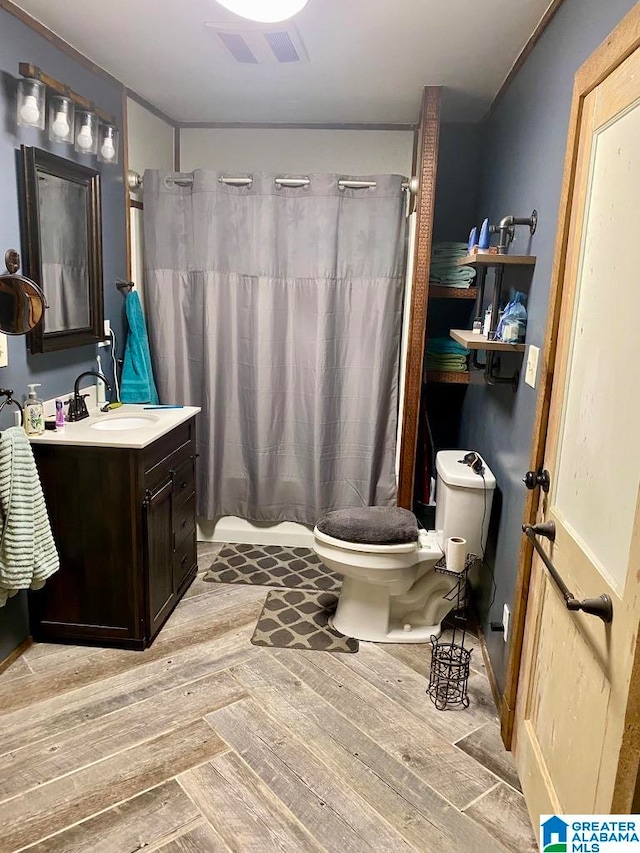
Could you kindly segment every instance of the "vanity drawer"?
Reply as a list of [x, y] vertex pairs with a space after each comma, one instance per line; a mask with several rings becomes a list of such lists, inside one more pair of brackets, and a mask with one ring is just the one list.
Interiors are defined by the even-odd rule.
[[173, 492], [174, 508], [178, 508], [195, 496], [195, 460], [190, 456], [186, 462], [181, 465], [178, 469], [171, 469], [175, 472], [173, 475], [174, 490]]
[[165, 468], [176, 467], [176, 461], [192, 452], [191, 447], [195, 437], [194, 428], [195, 422], [193, 418], [185, 423], [179, 425], [166, 435], [160, 438], [144, 449], [143, 456], [144, 470], [147, 475], [154, 474], [154, 470], [161, 465], [169, 462], [170, 457], [176, 456], [171, 465], [166, 464]]
[[181, 588], [189, 574], [196, 564], [196, 542], [195, 529], [192, 529], [188, 536], [178, 542], [173, 561], [174, 585], [176, 593], [180, 594]]
[[[176, 480], [179, 471], [186, 470], [187, 466], [193, 466], [193, 460], [192, 458], [195, 454], [195, 444], [190, 441], [181, 445], [169, 455], [165, 457], [144, 474], [144, 481], [145, 489], [149, 490], [153, 490], [168, 479]], [[189, 492], [189, 483], [184, 489], [180, 489], [180, 492]], [[184, 472], [180, 482], [182, 484], [185, 480]], [[174, 499], [176, 494], [174, 491]]]
[[195, 492], [192, 492], [188, 500], [180, 505], [174, 501], [173, 516], [173, 529], [175, 537], [176, 549], [179, 544], [187, 535], [195, 530]]

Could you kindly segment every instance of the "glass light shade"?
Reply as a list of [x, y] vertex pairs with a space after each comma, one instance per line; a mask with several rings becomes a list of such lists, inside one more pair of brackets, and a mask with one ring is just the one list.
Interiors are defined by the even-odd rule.
[[218, 0], [221, 6], [242, 17], [259, 22], [274, 23], [289, 19], [302, 10], [309, 0]]
[[44, 84], [37, 80], [30, 78], [21, 78], [18, 82], [17, 105], [17, 122], [20, 127], [34, 127], [43, 130], [45, 125], [45, 98], [46, 88]]
[[99, 161], [106, 164], [117, 164], [119, 152], [119, 131], [117, 127], [107, 124], [101, 124], [99, 132], [98, 157]]
[[96, 155], [98, 148], [98, 118], [94, 113], [82, 110], [76, 110], [75, 118], [74, 145], [75, 151], [82, 154], [87, 154]]
[[54, 142], [73, 143], [74, 139], [75, 113], [75, 106], [72, 100], [68, 97], [55, 95], [50, 98], [49, 107], [49, 139]]

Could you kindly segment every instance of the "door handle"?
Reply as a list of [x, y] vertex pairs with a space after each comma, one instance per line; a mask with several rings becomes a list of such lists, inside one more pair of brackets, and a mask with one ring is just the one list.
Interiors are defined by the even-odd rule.
[[523, 481], [528, 490], [534, 490], [539, 485], [546, 494], [550, 488], [550, 475], [547, 470], [540, 467], [537, 472], [531, 470], [526, 472]]
[[550, 575], [562, 594], [568, 610], [575, 611], [582, 611], [587, 614], [596, 616], [607, 624], [612, 622], [613, 614], [613, 602], [609, 595], [603, 594], [597, 598], [578, 600], [569, 590], [557, 570], [537, 539], [536, 535], [544, 535], [552, 541], [555, 541], [555, 526], [554, 521], [535, 525], [523, 524], [522, 529], [524, 533], [531, 541], [535, 550], [542, 560], [548, 570]]

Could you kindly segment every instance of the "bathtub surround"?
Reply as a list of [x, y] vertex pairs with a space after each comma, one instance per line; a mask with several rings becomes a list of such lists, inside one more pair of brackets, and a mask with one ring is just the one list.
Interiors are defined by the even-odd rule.
[[308, 187], [276, 188], [272, 174], [254, 174], [251, 187], [220, 185], [215, 172], [196, 170], [191, 187], [182, 187], [154, 171], [144, 173], [147, 312], [155, 376], [162, 401], [203, 405], [199, 442], [200, 490], [199, 515], [212, 518], [228, 514], [258, 521], [296, 521], [312, 525], [323, 512], [335, 507], [394, 504], [396, 495], [394, 464], [397, 411], [398, 358], [403, 290], [405, 203], [401, 176], [367, 176], [378, 183], [374, 190], [339, 190], [336, 175], [311, 175]]

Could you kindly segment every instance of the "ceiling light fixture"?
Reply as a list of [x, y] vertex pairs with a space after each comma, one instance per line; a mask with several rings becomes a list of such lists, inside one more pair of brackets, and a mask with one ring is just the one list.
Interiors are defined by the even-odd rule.
[[289, 19], [301, 11], [307, 4], [308, 0], [217, 0], [221, 5], [230, 11], [240, 16], [254, 21], [266, 23], [275, 23]]

